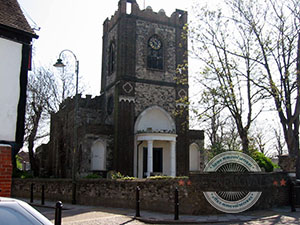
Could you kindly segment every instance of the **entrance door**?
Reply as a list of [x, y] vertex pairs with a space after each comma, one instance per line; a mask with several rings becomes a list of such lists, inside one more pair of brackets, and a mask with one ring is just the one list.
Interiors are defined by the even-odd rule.
[[[153, 148], [153, 173], [162, 173], [163, 171], [163, 148]], [[147, 165], [148, 151], [146, 147], [144, 147], [143, 150], [143, 176], [144, 178], [147, 177]]]
[[97, 141], [97, 142], [93, 144], [91, 151], [91, 170], [96, 171], [106, 170], [105, 159], [105, 147], [101, 141]]
[[163, 169], [163, 159], [162, 148], [154, 148], [153, 151], [153, 172], [157, 173], [161, 173], [163, 172], [162, 167]]

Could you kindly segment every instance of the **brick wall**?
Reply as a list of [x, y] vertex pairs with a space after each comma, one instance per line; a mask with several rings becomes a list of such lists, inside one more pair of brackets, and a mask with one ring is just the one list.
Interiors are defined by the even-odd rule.
[[0, 196], [5, 197], [10, 197], [11, 195], [11, 191], [12, 175], [12, 171], [11, 152], [11, 147], [7, 145], [0, 145]]

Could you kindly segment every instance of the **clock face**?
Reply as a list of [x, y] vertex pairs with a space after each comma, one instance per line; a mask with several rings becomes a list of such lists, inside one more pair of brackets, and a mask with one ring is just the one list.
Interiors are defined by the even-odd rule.
[[149, 41], [149, 44], [151, 48], [157, 50], [161, 48], [161, 41], [155, 37], [151, 37]]

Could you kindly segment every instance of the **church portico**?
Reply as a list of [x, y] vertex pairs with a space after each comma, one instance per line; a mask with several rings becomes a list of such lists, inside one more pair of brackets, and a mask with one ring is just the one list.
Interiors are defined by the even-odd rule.
[[134, 168], [135, 168], [134, 175], [140, 178], [144, 177], [148, 177], [152, 174], [161, 174], [169, 176], [176, 176], [176, 134], [158, 133], [144, 133], [140, 134], [136, 134], [135, 138], [136, 146], [134, 153], [135, 153]]
[[148, 177], [154, 174], [161, 174], [171, 176], [176, 176], [176, 140], [177, 136], [175, 123], [173, 119], [166, 110], [158, 106], [150, 106], [141, 113], [138, 117], [135, 124], [135, 134], [134, 165], [134, 175], [140, 178], [144, 177]]

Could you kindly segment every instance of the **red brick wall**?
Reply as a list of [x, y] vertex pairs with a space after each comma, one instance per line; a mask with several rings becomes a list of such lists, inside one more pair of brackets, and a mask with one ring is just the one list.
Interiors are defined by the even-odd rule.
[[0, 145], [0, 196], [5, 197], [10, 197], [11, 195], [11, 191], [12, 175], [12, 171], [11, 152], [11, 147], [6, 145]]

